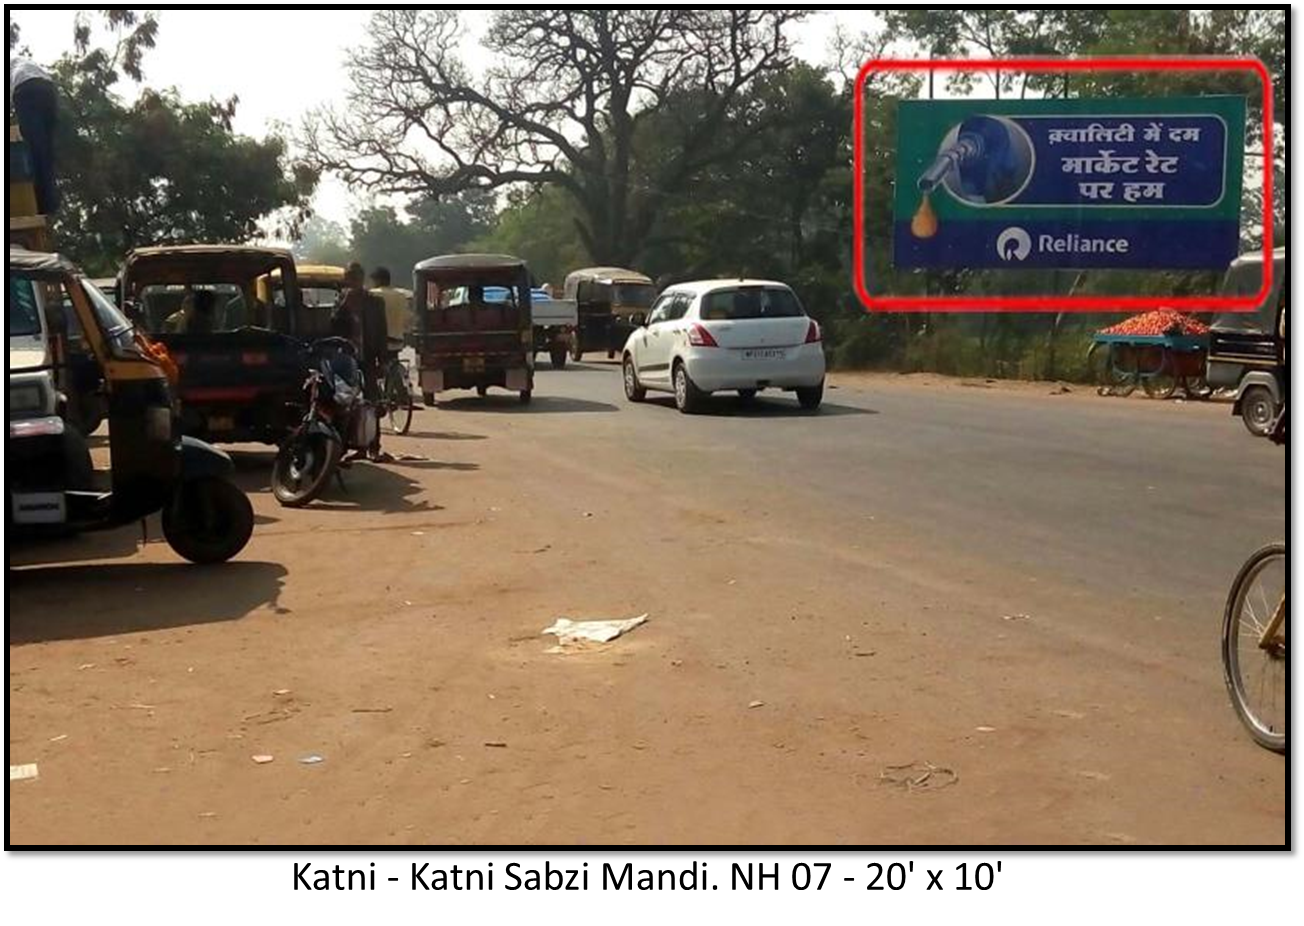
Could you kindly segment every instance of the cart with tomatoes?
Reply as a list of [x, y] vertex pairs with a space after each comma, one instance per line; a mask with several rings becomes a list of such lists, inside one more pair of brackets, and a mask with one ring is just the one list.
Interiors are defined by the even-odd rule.
[[1158, 311], [1136, 316], [1094, 334], [1088, 360], [1095, 372], [1099, 395], [1128, 396], [1139, 387], [1151, 398], [1164, 399], [1173, 397], [1180, 389], [1189, 398], [1208, 398], [1212, 393], [1204, 374], [1208, 349], [1208, 326], [1188, 316], [1173, 311]]

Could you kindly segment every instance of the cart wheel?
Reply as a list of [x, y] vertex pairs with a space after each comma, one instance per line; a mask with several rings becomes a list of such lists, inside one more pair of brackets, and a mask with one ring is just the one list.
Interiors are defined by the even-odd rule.
[[1087, 365], [1092, 374], [1092, 379], [1097, 385], [1097, 391], [1100, 396], [1112, 395], [1113, 385], [1110, 374], [1111, 370], [1110, 353], [1108, 346], [1096, 341], [1089, 348], [1087, 354]]
[[1157, 373], [1142, 377], [1142, 385], [1148, 397], [1162, 400], [1171, 398], [1176, 392], [1178, 385], [1178, 378], [1170, 373], [1166, 368]]

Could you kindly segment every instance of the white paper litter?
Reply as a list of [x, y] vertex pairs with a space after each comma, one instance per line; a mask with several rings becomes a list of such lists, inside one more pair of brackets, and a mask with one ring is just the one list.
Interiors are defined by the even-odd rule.
[[37, 779], [39, 776], [38, 764], [34, 763], [29, 764], [15, 765], [9, 765], [9, 781], [15, 781]]
[[540, 632], [543, 634], [551, 634], [556, 635], [560, 644], [583, 642], [606, 643], [646, 622], [650, 616], [646, 613], [634, 618], [623, 620], [575, 621], [562, 617], [557, 618], [551, 626]]

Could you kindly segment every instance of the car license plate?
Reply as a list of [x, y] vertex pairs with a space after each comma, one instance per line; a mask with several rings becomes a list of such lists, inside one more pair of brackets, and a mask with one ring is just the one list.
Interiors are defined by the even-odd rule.
[[743, 359], [748, 360], [783, 360], [786, 354], [784, 349], [769, 348], [767, 349], [749, 349], [742, 352]]
[[484, 370], [485, 366], [485, 361], [483, 357], [465, 357], [463, 360], [463, 370], [467, 372], [480, 372]]
[[66, 522], [66, 504], [63, 493], [13, 493], [11, 513], [14, 522], [20, 524], [58, 524]]
[[234, 419], [230, 416], [210, 416], [207, 420], [207, 428], [210, 432], [217, 433], [224, 433], [234, 431]]

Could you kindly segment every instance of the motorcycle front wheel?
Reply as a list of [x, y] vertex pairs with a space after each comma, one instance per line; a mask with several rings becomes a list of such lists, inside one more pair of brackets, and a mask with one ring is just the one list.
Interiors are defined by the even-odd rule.
[[323, 492], [339, 461], [343, 448], [339, 442], [325, 435], [300, 433], [291, 437], [279, 451], [273, 465], [271, 482], [274, 496], [281, 505], [292, 508], [305, 506]]

